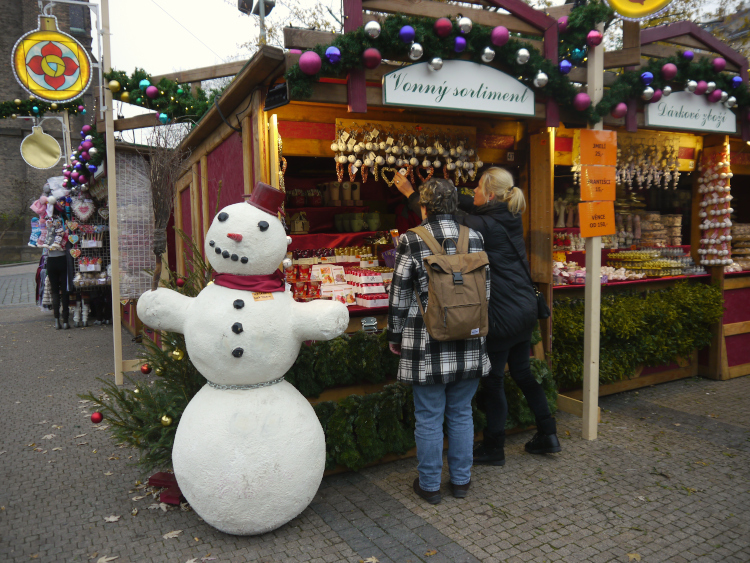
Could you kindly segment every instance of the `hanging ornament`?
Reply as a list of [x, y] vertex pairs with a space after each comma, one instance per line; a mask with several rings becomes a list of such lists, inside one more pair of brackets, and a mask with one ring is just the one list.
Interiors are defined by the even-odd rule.
[[530, 57], [530, 54], [528, 50], [524, 48], [520, 48], [516, 53], [516, 62], [519, 64], [525, 64], [529, 61]]
[[580, 65], [583, 61], [586, 55], [586, 51], [582, 48], [574, 48], [570, 54], [570, 61], [575, 65]]
[[721, 94], [719, 101], [721, 103], [725, 103], [730, 95], [727, 92], [723, 91], [722, 90]]
[[90, 173], [94, 173], [97, 169], [98, 168], [97, 166], [93, 164], [89, 164], [87, 167]]
[[603, 37], [602, 33], [597, 30], [591, 30], [587, 35], [587, 39], [586, 39], [588, 47], [594, 47], [599, 45], [602, 43]]
[[98, 150], [94, 147], [93, 147], [88, 150], [89, 155], [93, 157], [94, 156], [97, 154], [98, 154]]
[[620, 118], [624, 117], [627, 113], [627, 103], [621, 102], [615, 106], [611, 112], [611, 116], [616, 118]]
[[734, 96], [730, 96], [725, 103], [725, 106], [730, 109], [734, 107], [737, 103], [737, 101], [735, 97]]
[[665, 86], [662, 90], [663, 97], [668, 97], [672, 92], [672, 88], [669, 86]]
[[161, 420], [161, 422], [162, 426], [167, 427], [171, 425], [173, 421], [173, 419], [167, 415], [163, 415], [160, 420]]
[[509, 31], [506, 27], [502, 26], [497, 26], [492, 30], [490, 38], [491, 43], [497, 47], [501, 47], [507, 43], [510, 37]]
[[533, 81], [534, 87], [541, 88], [547, 85], [549, 78], [545, 73], [540, 70], [535, 77]]
[[673, 80], [676, 76], [678, 72], [678, 69], [676, 65], [672, 63], [667, 63], [662, 66], [661, 71], [661, 75], [664, 80], [669, 81]]
[[160, 113], [158, 117], [159, 121], [163, 124], [166, 124], [169, 120], [168, 116], [164, 113]]
[[568, 61], [566, 60], [562, 60], [559, 64], [559, 69], [560, 73], [564, 74], [568, 74], [571, 70], [573, 65]]
[[697, 95], [702, 95], [706, 93], [708, 86], [706, 82], [702, 80], [698, 81], [694, 92]]
[[654, 89], [649, 86], [643, 90], [641, 97], [644, 101], [648, 101], [651, 100], [654, 95]]
[[461, 34], [467, 34], [471, 32], [473, 24], [471, 18], [461, 16], [458, 20], [457, 25]]
[[402, 42], [408, 44], [414, 41], [416, 34], [416, 30], [411, 26], [407, 25], [402, 27], [399, 31], [399, 37]]
[[16, 106], [20, 106], [22, 102], [20, 99], [15, 99], [14, 102]]
[[718, 73], [723, 71], [726, 67], [726, 61], [723, 57], [718, 57], [713, 59], [712, 64], [713, 70]]
[[429, 63], [429, 68], [434, 71], [439, 71], [442, 67], [443, 66], [443, 62], [442, 58], [438, 57], [433, 57]]
[[490, 62], [494, 59], [495, 55], [495, 51], [489, 47], [485, 47], [483, 51], [481, 56], [481, 60], [486, 63]]
[[50, 109], [54, 111], [58, 109], [57, 103], [54, 103], [50, 104]]
[[418, 43], [413, 43], [410, 48], [408, 57], [409, 56], [410, 60], [414, 61], [418, 60], [423, 56], [424, 52], [423, 47]]
[[378, 49], [374, 48], [367, 48], [362, 55], [364, 66], [369, 69], [377, 68], [380, 64], [382, 59], [381, 55]]
[[172, 358], [178, 361], [182, 360], [184, 357], [184, 351], [178, 348], [175, 348], [171, 353]]
[[465, 38], [460, 36], [456, 36], [455, 38], [454, 47], [454, 52], [458, 53], [463, 52], [466, 48], [467, 43]]
[[643, 72], [640, 76], [640, 78], [643, 84], [647, 86], [651, 84], [653, 81], [654, 77], [652, 73], [650, 72]]
[[694, 57], [694, 53], [692, 51], [688, 50], [686, 51], [684, 51], [682, 55], [684, 59], [689, 60], [687, 61], [692, 61]]
[[91, 421], [96, 424], [97, 424], [101, 423], [104, 417], [103, 416], [101, 412], [95, 411], [97, 412], [92, 413], [91, 416]]
[[32, 111], [34, 114], [38, 114], [39, 112], [39, 108], [37, 106], [33, 106], [32, 109]]
[[319, 55], [313, 51], [306, 51], [300, 56], [299, 63], [300, 70], [305, 74], [311, 76], [316, 75], [320, 70], [322, 65], [322, 61]]
[[145, 375], [147, 375], [151, 373], [152, 369], [150, 365], [146, 363], [147, 364], [142, 364], [141, 368], [141, 373]]
[[157, 87], [152, 85], [146, 88], [146, 96], [151, 99], [155, 98], [159, 95], [159, 91]]
[[590, 96], [586, 93], [581, 92], [577, 94], [574, 98], [573, 104], [574, 108], [578, 111], [584, 111], [589, 108], [591, 104], [591, 100]]
[[84, 109], [81, 111], [82, 115], [86, 115], [87, 111], [88, 110]]
[[434, 28], [435, 33], [442, 38], [447, 37], [452, 31], [453, 26], [451, 21], [447, 18], [443, 17], [435, 21]]
[[685, 87], [685, 90], [689, 92], [695, 92], [697, 87], [697, 82], [693, 80], [688, 80]]
[[650, 101], [652, 103], [656, 103], [662, 99], [663, 93], [661, 89], [655, 89], [652, 97]]
[[130, 101], [130, 94], [127, 92], [125, 91], [124, 90], [120, 96], [120, 101], [124, 102], [125, 103], [129, 103]]
[[714, 89], [714, 90], [707, 94], [707, 100], [712, 103], [715, 103], [720, 101], [722, 96], [722, 91], [719, 89]]
[[737, 88], [743, 83], [743, 79], [739, 76], [734, 76], [732, 79], [732, 88]]
[[121, 86], [119, 82], [115, 80], [113, 80], [108, 83], [109, 90], [115, 93], [119, 91]]
[[557, 22], [558, 26], [558, 32], [562, 34], [566, 32], [568, 27], [569, 20], [568, 16], [563, 16], [559, 18], [558, 18]]
[[84, 106], [83, 105], [79, 105], [77, 108], [77, 112], [78, 110], [79, 112], [84, 110]]
[[325, 56], [330, 65], [331, 64], [334, 65], [339, 63], [341, 58], [341, 52], [339, 48], [335, 46], [328, 46], [325, 52]]
[[178, 88], [176, 92], [178, 96], [179, 96], [183, 95], [184, 91], [182, 88]]
[[143, 79], [139, 82], [139, 86], [140, 90], [145, 91], [151, 84], [149, 80], [147, 79]]
[[376, 21], [369, 21], [364, 27], [365, 32], [369, 37], [374, 39], [378, 38], [381, 32], [381, 28], [380, 24]]

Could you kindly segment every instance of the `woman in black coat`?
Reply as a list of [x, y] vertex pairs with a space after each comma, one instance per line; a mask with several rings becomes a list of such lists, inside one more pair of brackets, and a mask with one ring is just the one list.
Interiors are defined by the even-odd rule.
[[[556, 433], [556, 421], [551, 415], [543, 389], [531, 373], [530, 366], [531, 333], [537, 322], [537, 304], [529, 273], [523, 235], [522, 214], [526, 206], [522, 191], [513, 185], [512, 175], [505, 169], [495, 167], [487, 170], [481, 177], [472, 202], [469, 196], [459, 196], [459, 207], [470, 214], [457, 219], [482, 234], [490, 263], [491, 296], [489, 304], [490, 330], [487, 339], [487, 349], [491, 365], [491, 372], [485, 383], [487, 394], [487, 427], [484, 432], [484, 441], [474, 451], [474, 464], [504, 465], [505, 424], [507, 417], [507, 403], [503, 387], [505, 365], [509, 366], [511, 376], [522, 391], [536, 419], [537, 432], [525, 446], [527, 452], [537, 454], [560, 452], [561, 448]], [[401, 190], [410, 200], [414, 199], [411, 186], [401, 186]]]

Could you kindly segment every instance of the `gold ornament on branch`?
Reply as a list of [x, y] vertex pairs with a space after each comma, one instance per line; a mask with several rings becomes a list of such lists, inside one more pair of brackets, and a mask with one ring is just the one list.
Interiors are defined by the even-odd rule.
[[178, 361], [182, 360], [184, 357], [184, 351], [178, 348], [174, 349], [171, 353], [172, 358]]
[[161, 418], [161, 422], [162, 426], [168, 427], [172, 424], [173, 420], [170, 416], [164, 414]]

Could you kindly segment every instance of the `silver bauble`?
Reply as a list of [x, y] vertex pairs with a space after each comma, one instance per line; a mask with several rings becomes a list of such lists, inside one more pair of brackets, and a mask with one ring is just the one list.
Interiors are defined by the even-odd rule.
[[348, 162], [353, 164], [356, 160], [356, 156], [352, 154], [349, 154], [347, 158]]
[[686, 91], [691, 92], [691, 93], [696, 91], [697, 86], [697, 82], [693, 80], [689, 80], [686, 84], [685, 89]]
[[374, 39], [378, 37], [381, 32], [381, 28], [380, 24], [376, 21], [369, 21], [364, 27], [365, 33], [370, 37]]
[[92, 135], [86, 135], [84, 139], [86, 141], [92, 141], [93, 139]]
[[336, 142], [332, 143], [330, 147], [333, 152], [338, 152], [339, 150], [339, 146]]
[[98, 155], [98, 150], [94, 147], [93, 147], [89, 149], [88, 152], [90, 156], [95, 156], [97, 153]]
[[547, 85], [548, 81], [548, 77], [544, 72], [540, 71], [539, 71], [533, 81], [534, 86], [538, 88], [541, 88]]
[[494, 59], [495, 55], [495, 51], [489, 47], [486, 47], [483, 51], [481, 57], [482, 61], [486, 63], [490, 62]]
[[468, 34], [472, 29], [473, 24], [470, 18], [466, 17], [459, 17], [457, 26], [458, 24], [459, 31], [463, 34]]
[[519, 49], [516, 53], [516, 62], [519, 64], [525, 64], [529, 61], [530, 55], [529, 51], [527, 49], [523, 48]]
[[441, 166], [441, 162], [438, 160], [434, 160], [432, 164], [434, 168], [440, 168]]
[[292, 259], [288, 258], [284, 258], [282, 262], [283, 268], [286, 270], [292, 268], [293, 263]]
[[672, 88], [669, 86], [665, 86], [662, 91], [662, 96], [664, 97], [668, 97], [672, 92]]
[[354, 163], [355, 168], [360, 169], [363, 163], [360, 159], [357, 159]]
[[736, 105], [737, 101], [735, 97], [734, 96], [730, 96], [725, 103], [725, 106], [730, 109]]
[[369, 168], [370, 168], [373, 166], [373, 162], [371, 159], [367, 158], [365, 159], [364, 160], [364, 165]]
[[410, 165], [413, 166], [418, 166], [419, 162], [419, 161], [416, 157], [412, 157], [409, 162]]
[[728, 92], [722, 91], [721, 97], [720, 99], [720, 103], [724, 103], [728, 100], [729, 96]]
[[715, 82], [711, 81], [712, 82], [708, 82], [707, 85], [706, 93], [709, 94], [715, 90], [716, 88], [717, 87]]
[[382, 166], [385, 162], [385, 161], [384, 157], [380, 156], [377, 156], [375, 160], [375, 163], [380, 166]]
[[420, 43], [413, 43], [410, 48], [409, 53], [409, 59], [414, 61], [418, 60], [424, 55], [424, 50]]
[[431, 166], [431, 162], [427, 159], [425, 159], [422, 163], [422, 167], [426, 169], [430, 167]]
[[649, 86], [644, 89], [642, 93], [641, 97], [644, 101], [648, 101], [649, 100], [653, 97], [654, 93], [654, 89]]
[[433, 57], [429, 63], [429, 68], [434, 71], [439, 71], [442, 67], [443, 66], [443, 62], [442, 58], [438, 57]]

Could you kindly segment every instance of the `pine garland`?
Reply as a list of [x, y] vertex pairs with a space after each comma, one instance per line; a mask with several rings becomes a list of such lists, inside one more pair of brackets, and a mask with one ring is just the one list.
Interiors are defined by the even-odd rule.
[[[14, 100], [0, 103], [0, 118], [13, 118], [13, 116], [30, 116], [39, 118], [50, 112], [54, 113], [64, 111], [73, 114], [79, 114], [78, 106], [84, 105], [83, 96], [71, 101], [63, 103], [47, 102], [36, 98], [32, 99], [28, 98], [24, 100], [18, 99], [18, 105]], [[35, 106], [39, 110], [35, 113], [33, 109]]]

